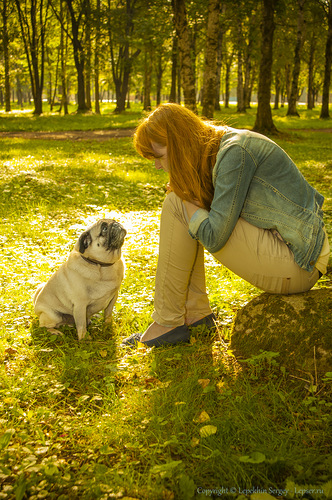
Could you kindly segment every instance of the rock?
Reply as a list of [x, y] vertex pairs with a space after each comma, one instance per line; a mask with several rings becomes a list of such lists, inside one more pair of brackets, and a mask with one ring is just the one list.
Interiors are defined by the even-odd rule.
[[259, 354], [261, 350], [281, 353], [277, 359], [280, 365], [285, 367], [293, 374], [307, 373], [321, 375], [332, 370], [332, 288], [310, 290], [304, 293], [292, 295], [273, 295], [265, 293], [253, 299], [238, 312], [234, 321], [231, 339], [231, 349], [236, 357], [244, 359]]

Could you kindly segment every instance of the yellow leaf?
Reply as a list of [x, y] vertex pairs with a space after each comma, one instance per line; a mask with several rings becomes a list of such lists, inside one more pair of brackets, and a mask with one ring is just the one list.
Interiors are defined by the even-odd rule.
[[223, 382], [225, 381], [218, 381], [216, 384], [217, 392], [221, 393], [223, 391], [225, 383]]
[[106, 357], [108, 353], [107, 354], [107, 350], [100, 350], [99, 352], [100, 356], [104, 358]]
[[210, 417], [206, 411], [202, 411], [200, 415], [195, 419], [193, 421], [196, 423], [203, 423], [210, 420]]
[[199, 379], [198, 382], [202, 387], [203, 389], [207, 387], [209, 385], [210, 381], [210, 379]]
[[192, 438], [190, 443], [192, 447], [195, 447], [199, 445], [200, 441], [201, 440], [195, 437]]
[[207, 426], [203, 426], [200, 430], [201, 437], [206, 438], [204, 437], [208, 437], [216, 433], [217, 431], [217, 427], [212, 425], [205, 425]]

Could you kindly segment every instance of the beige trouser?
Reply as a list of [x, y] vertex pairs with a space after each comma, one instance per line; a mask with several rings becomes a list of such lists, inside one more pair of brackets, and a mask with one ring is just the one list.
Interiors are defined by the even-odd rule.
[[[156, 276], [153, 318], [158, 324], [169, 327], [174, 327], [185, 324], [187, 318], [199, 318], [212, 314], [206, 290], [204, 263], [204, 248], [199, 242], [191, 237], [188, 232], [188, 218], [182, 200], [172, 192], [166, 196], [162, 210], [160, 227], [159, 255]], [[277, 232], [258, 228], [240, 218], [225, 246], [219, 251], [213, 255], [216, 259], [233, 272], [253, 285], [269, 293], [282, 294], [291, 294], [307, 291], [315, 284], [319, 277], [317, 268], [312, 272], [305, 271], [296, 264], [293, 254]]]

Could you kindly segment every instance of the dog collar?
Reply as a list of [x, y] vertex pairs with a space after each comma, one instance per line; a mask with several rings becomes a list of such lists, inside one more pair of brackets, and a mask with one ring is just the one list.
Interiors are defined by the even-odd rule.
[[81, 254], [82, 259], [91, 264], [96, 265], [100, 265], [102, 267], [109, 267], [115, 264], [113, 263], [106, 263], [95, 260], [89, 258], [84, 256]]

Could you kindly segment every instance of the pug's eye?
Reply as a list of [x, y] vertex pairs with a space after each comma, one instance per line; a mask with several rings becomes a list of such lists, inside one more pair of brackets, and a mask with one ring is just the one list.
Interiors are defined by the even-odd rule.
[[103, 224], [103, 225], [101, 229], [101, 235], [104, 236], [107, 234], [108, 226], [107, 224]]

